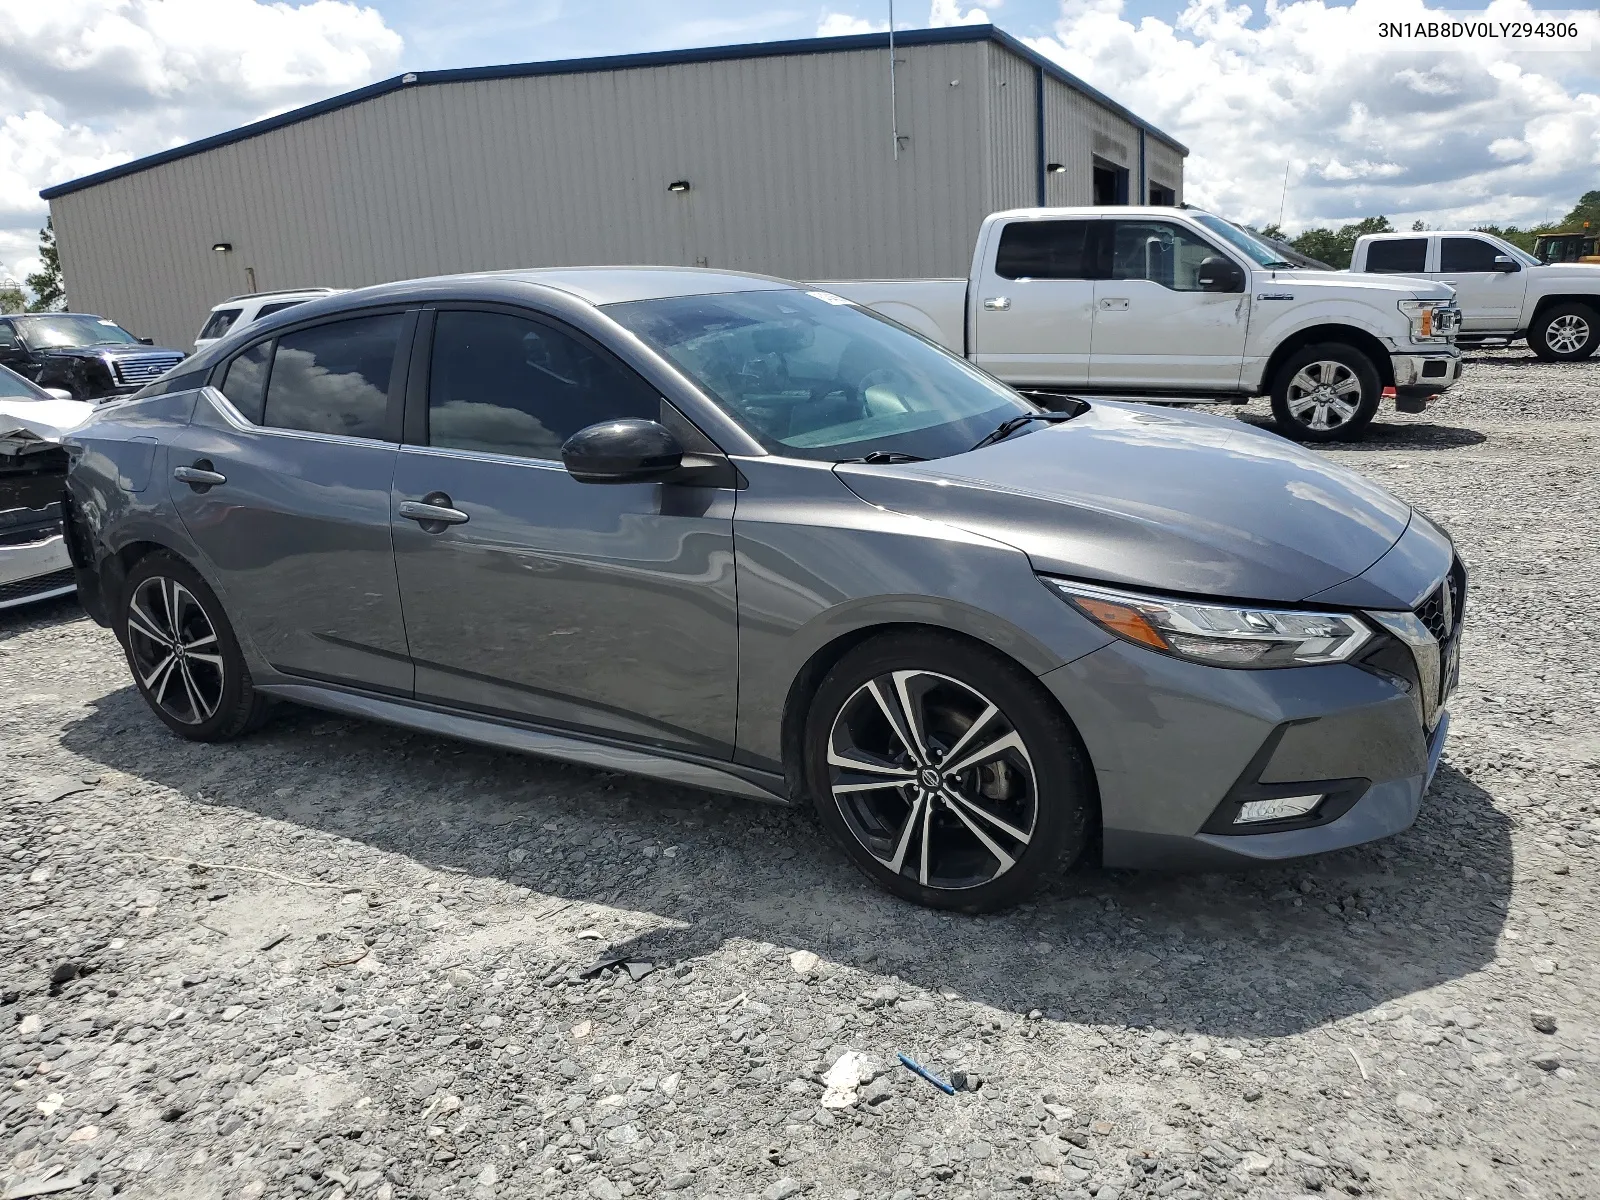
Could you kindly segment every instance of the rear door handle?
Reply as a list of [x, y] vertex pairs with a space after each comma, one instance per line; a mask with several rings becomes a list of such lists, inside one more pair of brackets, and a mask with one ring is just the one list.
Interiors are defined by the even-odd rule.
[[440, 532], [446, 526], [466, 523], [470, 519], [469, 514], [453, 507], [447, 494], [431, 493], [421, 501], [402, 501], [398, 507], [399, 516], [416, 521], [428, 532]]
[[1009, 297], [1001, 296], [985, 298], [982, 302], [984, 309], [992, 311], [1004, 311], [1010, 308], [1011, 302]]
[[179, 466], [173, 469], [173, 478], [180, 482], [186, 483], [197, 491], [204, 491], [210, 487], [227, 483], [226, 476], [212, 469], [213, 465], [209, 460], [201, 459], [192, 466]]
[[1099, 302], [1099, 308], [1103, 310], [1127, 310], [1129, 307], [1129, 300], [1125, 298], [1102, 298]]

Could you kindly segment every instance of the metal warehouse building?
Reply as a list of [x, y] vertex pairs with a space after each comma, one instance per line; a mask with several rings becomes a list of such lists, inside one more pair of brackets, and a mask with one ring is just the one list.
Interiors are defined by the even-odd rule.
[[896, 33], [892, 51], [887, 34], [408, 74], [47, 190], [71, 306], [107, 315], [162, 344], [186, 347], [212, 305], [234, 293], [292, 287], [351, 286], [438, 273], [545, 265], [648, 263], [715, 266], [801, 278], [965, 275], [977, 226], [992, 211], [1036, 204], [1171, 203], [1181, 199], [1185, 147], [997, 28], [973, 26]]

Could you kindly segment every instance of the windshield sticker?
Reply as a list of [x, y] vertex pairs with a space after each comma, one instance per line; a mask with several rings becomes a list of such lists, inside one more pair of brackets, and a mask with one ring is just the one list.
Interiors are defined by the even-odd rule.
[[818, 290], [814, 290], [804, 293], [811, 297], [830, 304], [840, 306], [854, 306], [852, 301], [832, 293]]

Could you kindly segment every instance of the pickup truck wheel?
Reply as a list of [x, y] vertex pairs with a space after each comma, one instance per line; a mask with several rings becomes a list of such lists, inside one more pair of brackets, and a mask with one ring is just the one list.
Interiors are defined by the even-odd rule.
[[1382, 387], [1378, 372], [1366, 354], [1351, 345], [1337, 343], [1309, 345], [1291, 355], [1278, 369], [1272, 384], [1271, 405], [1276, 425], [1286, 436], [1302, 441], [1325, 442], [1359, 439], [1373, 419], [1381, 397]]
[[1528, 342], [1536, 357], [1546, 361], [1577, 361], [1592, 356], [1600, 345], [1600, 317], [1592, 307], [1576, 302], [1553, 304], [1540, 314], [1528, 334]]

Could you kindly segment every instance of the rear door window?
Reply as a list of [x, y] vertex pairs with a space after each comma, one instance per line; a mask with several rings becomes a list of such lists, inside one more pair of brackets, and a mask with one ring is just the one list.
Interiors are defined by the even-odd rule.
[[198, 340], [217, 339], [223, 337], [232, 327], [242, 312], [240, 308], [215, 309], [198, 336]]
[[399, 313], [339, 321], [295, 331], [278, 339], [267, 386], [262, 423], [272, 427], [364, 438], [384, 439], [387, 432], [388, 393], [405, 319]]
[[996, 275], [1008, 279], [1061, 279], [1084, 280], [1092, 278], [1094, 231], [1098, 221], [1019, 221], [1007, 225], [1002, 231], [996, 259]]
[[504, 313], [479, 311], [441, 311], [435, 320], [429, 384], [429, 445], [549, 460], [559, 459], [563, 442], [580, 429], [597, 422], [620, 418], [659, 419], [662, 404], [656, 391], [624, 364], [578, 335], [557, 326]]
[[1444, 272], [1492, 272], [1496, 270], [1494, 259], [1503, 252], [1492, 244], [1479, 238], [1447, 237], [1442, 239], [1440, 270]]
[[1427, 238], [1377, 240], [1367, 246], [1366, 271], [1376, 273], [1421, 274], [1426, 268]]

